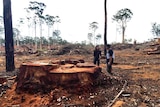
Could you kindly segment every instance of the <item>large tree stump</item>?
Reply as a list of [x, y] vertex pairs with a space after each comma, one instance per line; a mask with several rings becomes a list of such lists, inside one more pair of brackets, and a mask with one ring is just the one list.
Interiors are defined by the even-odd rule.
[[23, 63], [20, 67], [20, 72], [18, 77], [16, 90], [28, 90], [26, 91], [33, 90], [38, 90], [42, 89], [47, 90], [48, 87], [50, 89], [58, 86], [67, 87], [76, 87], [74, 88], [81, 87], [85, 86], [83, 87], [89, 86], [94, 83], [99, 76], [101, 71], [101, 68], [92, 64], [84, 63], [79, 63], [79, 61], [67, 61], [69, 60], [65, 61], [56, 62], [56, 64], [51, 63], [52, 61], [49, 63], [36, 62], [28, 63]]

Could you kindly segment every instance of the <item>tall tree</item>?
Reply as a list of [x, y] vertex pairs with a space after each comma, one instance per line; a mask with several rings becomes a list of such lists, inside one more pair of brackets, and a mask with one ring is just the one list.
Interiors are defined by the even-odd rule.
[[[45, 14], [45, 21], [48, 27], [48, 39], [49, 41], [50, 34], [50, 29], [54, 24], [55, 20], [54, 22], [54, 16], [51, 16], [47, 14], [46, 16]], [[48, 48], [51, 48], [49, 47], [50, 45], [49, 44], [51, 43], [49, 42], [48, 43]]]
[[105, 15], [104, 20], [104, 53], [106, 56], [106, 52], [107, 38], [107, 0], [104, 0], [104, 17]]
[[90, 23], [89, 27], [92, 31], [93, 35], [94, 43], [95, 46], [95, 41], [96, 37], [95, 39], [95, 33], [98, 28], [98, 23], [97, 22], [94, 22]]
[[131, 19], [133, 14], [131, 10], [127, 8], [126, 8], [119, 10], [114, 16], [113, 14], [113, 19], [112, 17], [113, 21], [115, 21], [120, 24], [120, 25], [122, 29], [122, 43], [126, 42], [125, 41], [125, 38], [124, 38], [127, 25], [127, 22], [131, 20], [129, 19]]
[[93, 34], [92, 33], [88, 33], [88, 36], [89, 44], [93, 44], [92, 43]]
[[[20, 33], [22, 26], [20, 25], [24, 24], [24, 19], [22, 18], [21, 17], [18, 21], [17, 28], [18, 26], [18, 29], [14, 28], [13, 31], [13, 36], [16, 36], [16, 45], [19, 46], [20, 36], [21, 31]], [[17, 35], [14, 35], [15, 34]]]
[[100, 44], [100, 39], [102, 38], [101, 34], [97, 34], [96, 37], [96, 45], [99, 44]]
[[59, 30], [58, 26], [59, 28], [59, 25], [60, 21], [61, 23], [60, 18], [61, 17], [57, 16], [56, 15], [55, 20], [57, 26], [56, 30]]
[[0, 34], [2, 34], [4, 30], [3, 23], [3, 18], [4, 17], [0, 16]]
[[12, 23], [12, 19], [11, 4], [11, 0], [3, 0], [3, 12], [4, 20], [5, 36], [5, 45], [6, 61], [6, 71], [13, 71], [15, 69], [14, 60], [14, 49], [13, 34]]
[[[28, 8], [29, 10], [34, 11], [35, 16], [34, 16], [35, 30], [35, 38], [36, 40], [36, 27], [37, 21], [37, 17], [39, 22], [40, 28], [40, 39], [42, 36], [42, 24], [45, 18], [44, 18], [43, 14], [44, 10], [46, 7], [46, 5], [44, 3], [35, 1], [31, 1]], [[41, 47], [42, 44], [42, 39], [40, 42], [40, 49], [42, 46]], [[36, 44], [37, 46], [37, 42], [35, 41], [36, 43], [35, 42], [36, 46], [35, 44], [36, 50], [37, 48]]]
[[19, 37], [20, 33], [19, 29], [15, 28], [13, 28], [13, 34], [14, 44], [15, 42], [18, 47], [19, 45], [19, 40], [20, 38]]

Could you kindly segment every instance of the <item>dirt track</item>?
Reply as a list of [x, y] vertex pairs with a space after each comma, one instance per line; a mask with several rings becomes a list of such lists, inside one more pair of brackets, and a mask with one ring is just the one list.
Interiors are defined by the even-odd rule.
[[[95, 88], [95, 91], [90, 93], [84, 93], [80, 95], [69, 94], [69, 93], [65, 91], [61, 88], [57, 88], [57, 89], [52, 91], [56, 92], [55, 98], [52, 98], [52, 104], [47, 104], [50, 102], [49, 100], [51, 96], [49, 94], [45, 94], [41, 95], [40, 94], [32, 95], [28, 95], [24, 94], [18, 95], [14, 92], [15, 84], [10, 88], [12, 89], [8, 89], [6, 94], [3, 95], [0, 99], [0, 106], [5, 106], [18, 105], [24, 107], [28, 104], [28, 106], [37, 107], [44, 105], [49, 106], [59, 106], [61, 107], [64, 102], [66, 102], [72, 104], [65, 107], [71, 107], [75, 105], [73, 104], [78, 104], [74, 107], [83, 107], [83, 105], [88, 106], [107, 107], [115, 97], [121, 89], [123, 85], [123, 80], [127, 80], [127, 85], [125, 88], [125, 90], [121, 95], [116, 101], [113, 106], [114, 107], [160, 107], [160, 71], [160, 55], [147, 55], [140, 51], [135, 51], [132, 49], [126, 49], [124, 50], [116, 50], [115, 52], [116, 60], [115, 58], [115, 63], [113, 66], [113, 71], [114, 75], [112, 76], [108, 74], [105, 70], [105, 61], [103, 58], [101, 61], [101, 66], [103, 69], [104, 76], [103, 79], [106, 78], [103, 82], [99, 87]], [[31, 56], [16, 56], [15, 60], [17, 69], [21, 63], [25, 61], [44, 59], [50, 59], [45, 56], [41, 57], [37, 57], [33, 55]], [[52, 58], [58, 59], [71, 58], [80, 58], [84, 59], [89, 62], [92, 62], [92, 55], [83, 56], [83, 55], [78, 56], [80, 55], [67, 56], [64, 55], [60, 56], [53, 56]], [[0, 64], [1, 62], [1, 71], [3, 71], [4, 67], [4, 57], [1, 57]], [[111, 82], [106, 81], [106, 80], [110, 80]], [[118, 80], [122, 80], [122, 81], [116, 81]], [[67, 100], [65, 99], [71, 99], [69, 100], [65, 101]], [[24, 98], [24, 101], [20, 101], [23, 100]]]

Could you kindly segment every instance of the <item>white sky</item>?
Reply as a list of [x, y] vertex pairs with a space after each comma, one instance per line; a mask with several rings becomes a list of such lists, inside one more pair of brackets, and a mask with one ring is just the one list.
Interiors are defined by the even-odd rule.
[[[47, 6], [45, 12], [45, 14], [49, 14], [55, 16], [59, 16], [61, 20], [59, 27], [61, 31], [61, 35], [60, 35], [62, 38], [72, 42], [79, 41], [88, 40], [87, 35], [89, 31], [89, 23], [95, 21], [99, 23], [99, 29], [97, 29], [96, 33], [100, 33], [103, 37], [104, 22], [104, 0], [35, 0], [39, 2], [44, 2]], [[133, 12], [133, 16], [128, 25], [126, 30], [126, 34], [125, 34], [127, 39], [131, 39], [129, 38], [135, 39], [139, 42], [147, 41], [149, 38], [153, 37], [151, 33], [151, 23], [154, 22], [160, 23], [160, 16], [159, 12], [160, 8], [159, 3], [160, 5], [160, 0], [108, 0], [108, 42], [111, 43], [116, 41], [117, 42], [121, 42], [121, 35], [120, 33], [116, 33], [116, 24], [115, 22], [113, 23], [111, 18], [117, 11], [123, 8], [129, 8]], [[13, 22], [14, 26], [19, 18], [24, 17], [25, 17], [25, 12], [24, 8], [28, 6], [29, 0], [11, 0], [12, 2], [12, 10]], [[3, 15], [3, 8], [2, 4], [3, 0], [1, 0], [0, 5], [0, 15]], [[23, 35], [26, 29], [25, 27], [24, 30], [22, 29], [23, 33]], [[102, 38], [101, 42], [103, 43], [103, 38]], [[46, 34], [47, 36], [47, 31]]]

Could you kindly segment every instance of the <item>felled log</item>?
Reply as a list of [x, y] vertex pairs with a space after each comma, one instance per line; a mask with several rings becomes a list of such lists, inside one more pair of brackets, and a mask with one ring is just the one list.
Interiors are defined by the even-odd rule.
[[16, 90], [38, 90], [42, 88], [45, 90], [46, 89], [49, 87], [49, 88], [53, 88], [58, 86], [67, 87], [75, 87], [75, 88], [79, 87], [88, 86], [94, 83], [100, 74], [101, 70], [101, 68], [96, 66], [92, 64], [84, 63], [77, 63], [75, 66], [75, 63], [71, 64], [65, 62], [62, 66], [61, 63], [57, 64], [47, 63], [37, 62], [33, 62], [31, 63], [23, 63], [20, 67], [20, 73], [17, 80], [17, 85]]
[[160, 45], [156, 46], [156, 47], [144, 50], [143, 52], [146, 52], [148, 55], [153, 54], [160, 54]]
[[155, 54], [160, 54], [160, 50], [158, 51], [153, 51], [147, 52], [148, 55]]

